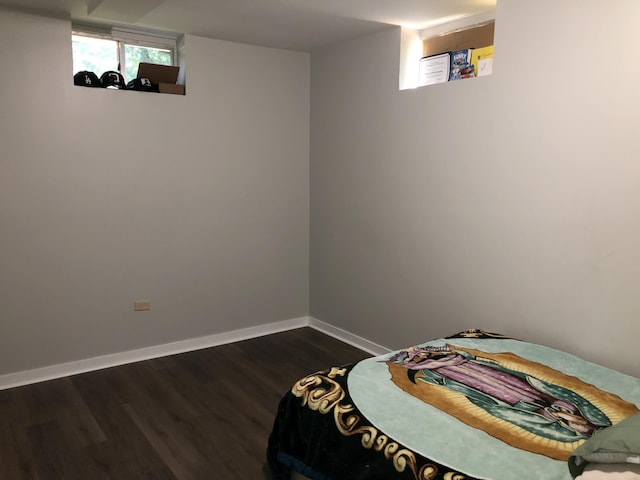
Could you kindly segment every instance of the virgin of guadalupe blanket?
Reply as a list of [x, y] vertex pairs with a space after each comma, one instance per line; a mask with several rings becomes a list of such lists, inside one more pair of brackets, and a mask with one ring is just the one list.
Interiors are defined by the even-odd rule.
[[585, 361], [564, 352], [478, 330], [470, 330], [353, 364], [328, 369], [300, 379], [281, 400], [268, 445], [267, 456], [275, 480], [288, 480], [292, 469], [314, 480], [433, 480], [502, 480], [525, 479], [570, 480], [567, 460], [571, 453], [594, 434], [640, 412], [640, 380]]

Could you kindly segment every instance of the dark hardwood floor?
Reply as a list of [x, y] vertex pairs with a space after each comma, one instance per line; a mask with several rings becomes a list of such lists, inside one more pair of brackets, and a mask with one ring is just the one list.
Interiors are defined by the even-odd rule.
[[129, 480], [270, 479], [264, 467], [267, 439], [280, 398], [298, 378], [317, 370], [363, 359], [369, 354], [309, 328], [295, 330], [208, 349], [126, 365], [7, 390], [0, 391], [0, 479], [7, 480]]

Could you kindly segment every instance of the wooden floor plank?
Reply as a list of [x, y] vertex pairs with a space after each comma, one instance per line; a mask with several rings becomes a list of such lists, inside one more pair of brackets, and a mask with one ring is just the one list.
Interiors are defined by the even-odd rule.
[[270, 479], [264, 468], [266, 444], [280, 397], [300, 378], [309, 373], [366, 358], [368, 354], [308, 327], [231, 344], [97, 371], [0, 392], [0, 478], [15, 480], [129, 480]]
[[8, 408], [5, 404], [3, 409], [3, 415], [0, 415], [0, 473], [2, 478], [12, 478], [28, 480], [39, 480], [35, 464], [32, 458], [33, 453], [29, 444], [25, 429], [7, 412]]
[[91, 412], [105, 434], [107, 441], [90, 446], [85, 449], [85, 461], [96, 465], [107, 472], [110, 478], [134, 479], [143, 477], [149, 473], [159, 471], [166, 466], [162, 458], [155, 450], [127, 413], [118, 393], [116, 386], [119, 382], [119, 372], [121, 367], [109, 369], [76, 376], [72, 379]]

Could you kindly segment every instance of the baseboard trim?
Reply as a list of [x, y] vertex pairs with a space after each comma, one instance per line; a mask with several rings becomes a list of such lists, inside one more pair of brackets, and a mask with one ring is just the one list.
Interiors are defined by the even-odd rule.
[[309, 317], [309, 326], [325, 334], [333, 337], [345, 343], [349, 344], [374, 355], [382, 355], [390, 352], [390, 349], [370, 341], [364, 338], [312, 317]]
[[307, 316], [292, 319], [185, 340], [118, 353], [106, 355], [29, 370], [2, 375], [0, 375], [0, 390], [27, 385], [59, 378], [117, 366], [227, 344], [304, 327], [309, 327], [374, 355], [381, 355], [389, 352], [389, 349], [349, 332], [312, 317]]
[[240, 329], [232, 331], [154, 346], [118, 353], [105, 355], [91, 358], [8, 374], [0, 375], [0, 390], [31, 384], [54, 379], [121, 365], [222, 345], [308, 326], [310, 321], [309, 317], [301, 317], [288, 320]]

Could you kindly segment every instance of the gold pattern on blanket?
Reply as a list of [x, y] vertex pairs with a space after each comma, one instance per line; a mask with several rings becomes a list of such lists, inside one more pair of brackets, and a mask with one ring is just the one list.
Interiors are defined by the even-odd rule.
[[444, 479], [447, 480], [464, 480], [466, 477], [463, 475], [459, 473], [451, 472], [444, 474]]
[[514, 447], [560, 460], [567, 460], [571, 453], [594, 433], [639, 412], [636, 406], [615, 395], [545, 365], [524, 359], [510, 352], [493, 353], [448, 344], [441, 346], [413, 347], [397, 353], [386, 362], [394, 383], [404, 391], [467, 424], [481, 430]]
[[467, 329], [457, 335], [464, 338], [497, 338], [507, 339], [511, 338], [501, 334], [493, 333], [480, 329]]
[[[330, 370], [322, 371], [299, 380], [292, 388], [292, 394], [302, 399], [302, 405], [322, 414], [332, 414], [337, 428], [344, 436], [360, 435], [363, 447], [382, 453], [387, 460], [392, 461], [394, 468], [399, 472], [404, 472], [407, 468], [411, 470], [416, 480], [432, 480], [438, 473], [437, 466], [429, 464], [419, 467], [415, 454], [409, 450], [392, 441], [373, 426], [361, 425], [361, 419], [353, 405], [341, 403], [345, 396], [343, 388], [334, 379], [338, 376], [343, 377], [347, 370], [335, 367]], [[467, 477], [454, 472], [445, 473], [444, 478], [448, 480], [463, 480]]]

